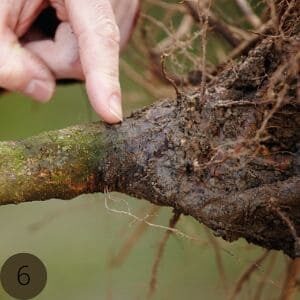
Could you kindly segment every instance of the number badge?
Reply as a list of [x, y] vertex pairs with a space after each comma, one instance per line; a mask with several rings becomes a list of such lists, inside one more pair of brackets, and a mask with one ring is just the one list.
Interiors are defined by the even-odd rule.
[[27, 253], [20, 253], [14, 255], [7, 259], [2, 267], [1, 272], [1, 281], [3, 288], [10, 296], [20, 300], [24, 300], [31, 299], [38, 295], [44, 288], [46, 284], [47, 278], [47, 272], [45, 266], [39, 258], [31, 254]]

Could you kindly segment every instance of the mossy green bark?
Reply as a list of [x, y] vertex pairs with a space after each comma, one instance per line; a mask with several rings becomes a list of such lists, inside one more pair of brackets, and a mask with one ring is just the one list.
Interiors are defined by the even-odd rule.
[[17, 203], [22, 202], [27, 199], [34, 199], [38, 200], [48, 199], [52, 197], [71, 198], [79, 194], [89, 192], [92, 188], [96, 174], [96, 170], [106, 153], [105, 142], [105, 126], [99, 123], [77, 126], [54, 132], [47, 132], [23, 141], [5, 142], [0, 142], [0, 204], [13, 203]]

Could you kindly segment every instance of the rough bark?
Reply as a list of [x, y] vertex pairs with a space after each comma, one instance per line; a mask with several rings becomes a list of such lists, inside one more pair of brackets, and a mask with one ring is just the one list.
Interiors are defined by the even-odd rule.
[[275, 36], [266, 38], [240, 62], [226, 69], [206, 87], [204, 95], [199, 92], [183, 94], [176, 99], [168, 99], [136, 112], [121, 124], [113, 126], [97, 123], [77, 126], [44, 134], [21, 141], [0, 143], [0, 205], [55, 198], [69, 199], [84, 193], [115, 191], [146, 199], [156, 204], [173, 207], [177, 212], [192, 216], [212, 229], [219, 235], [230, 241], [243, 237], [248, 241], [270, 249], [280, 249], [292, 257], [300, 256], [298, 233], [300, 229], [300, 118], [299, 114], [300, 104], [297, 98], [297, 78], [299, 70], [298, 36], [294, 35], [292, 39], [279, 39]]

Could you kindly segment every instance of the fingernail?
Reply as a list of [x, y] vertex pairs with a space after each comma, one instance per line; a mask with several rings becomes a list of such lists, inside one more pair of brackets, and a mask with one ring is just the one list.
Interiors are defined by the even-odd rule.
[[115, 95], [113, 95], [109, 100], [109, 109], [112, 114], [116, 117], [117, 117], [119, 121], [123, 121], [123, 116], [122, 111], [121, 100], [119, 96]]
[[52, 96], [53, 92], [53, 87], [52, 83], [47, 82], [39, 80], [34, 79], [32, 80], [31, 80], [25, 90], [25, 94], [38, 100], [42, 102], [46, 102], [49, 101]]

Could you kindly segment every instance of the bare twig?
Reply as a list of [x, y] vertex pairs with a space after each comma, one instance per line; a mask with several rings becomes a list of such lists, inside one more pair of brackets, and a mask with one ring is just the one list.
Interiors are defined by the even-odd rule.
[[[151, 299], [153, 296], [156, 290], [157, 282], [157, 276], [159, 265], [163, 256], [164, 251], [166, 245], [169, 238], [173, 231], [167, 230], [163, 238], [160, 242], [158, 249], [152, 269], [151, 276], [151, 277], [147, 299]], [[180, 217], [180, 213], [175, 212], [169, 223], [169, 228], [174, 228], [176, 225]]]
[[235, 0], [237, 4], [241, 10], [244, 14], [248, 22], [255, 28], [261, 26], [261, 22], [260, 18], [256, 15], [247, 1], [248, 0]]
[[[206, 64], [206, 57], [207, 39], [208, 21], [209, 17], [209, 13], [211, 5], [211, 0], [209, 0], [205, 9], [203, 12], [204, 16], [204, 20], [202, 26], [201, 42], [202, 48], [202, 64], [203, 68], [201, 84], [200, 89], [200, 93], [202, 105], [205, 103], [205, 97], [206, 77], [206, 68], [205, 70]], [[200, 1], [198, 1], [198, 10], [199, 10], [198, 14], [200, 15], [200, 9], [204, 7], [200, 7]]]
[[177, 100], [181, 98], [182, 95], [177, 86], [175, 80], [168, 75], [166, 70], [165, 61], [166, 57], [168, 57], [168, 55], [167, 54], [163, 54], [161, 57], [161, 67], [162, 73], [164, 77], [173, 87], [176, 93], [177, 99]]
[[187, 15], [185, 16], [184, 16], [177, 30], [171, 36], [167, 36], [165, 39], [158, 43], [153, 51], [156, 53], [161, 55], [163, 53], [169, 50], [168, 48], [173, 46], [175, 42], [180, 40], [190, 32], [193, 24], [193, 19], [191, 16]]
[[296, 253], [300, 251], [300, 239], [296, 230], [295, 226], [291, 220], [287, 217], [284, 212], [282, 212], [280, 208], [277, 204], [277, 202], [275, 198], [271, 198], [268, 204], [269, 204], [270, 209], [276, 213], [280, 218], [287, 226], [289, 229], [292, 236], [293, 236], [295, 245]]
[[[115, 267], [121, 265], [125, 260], [128, 256], [134, 246], [140, 239], [147, 230], [150, 227], [144, 222], [140, 222], [142, 223], [137, 224], [137, 226], [133, 232], [129, 237], [124, 243], [117, 253], [111, 260], [110, 264]], [[147, 220], [148, 222], [152, 222], [157, 215], [158, 212], [160, 208], [159, 206], [153, 206], [151, 210], [149, 211]]]
[[270, 21], [268, 21], [259, 28], [256, 30], [255, 35], [254, 35], [249, 39], [242, 42], [227, 56], [226, 60], [229, 61], [247, 53], [258, 41], [262, 39], [262, 38], [271, 27], [272, 26], [272, 22]]
[[227, 294], [228, 290], [227, 279], [225, 269], [223, 262], [222, 255], [220, 250], [221, 250], [220, 246], [217, 240], [205, 226], [204, 228], [205, 230], [209, 240], [214, 250], [216, 262], [220, 277], [225, 293]]
[[118, 199], [125, 203], [127, 210], [119, 210], [112, 208], [108, 205], [108, 201], [110, 200], [112, 201], [116, 201], [116, 199], [112, 198], [108, 192], [109, 191], [105, 190], [106, 197], [105, 198], [105, 206], [108, 211], [118, 214], [122, 215], [126, 215], [130, 217], [135, 221], [139, 222], [144, 223], [149, 226], [155, 228], [170, 231], [178, 236], [188, 239], [188, 240], [199, 241], [199, 239], [195, 237], [190, 236], [176, 228], [152, 223], [148, 221], [149, 215], [146, 215], [146, 216], [142, 218], [137, 216], [132, 213], [130, 208], [127, 202], [123, 199]]
[[278, 16], [276, 10], [275, 2], [272, 0], [265, 0], [265, 1], [268, 6], [270, 10], [271, 20], [272, 28], [276, 31], [274, 32], [278, 32], [279, 28], [279, 23]]
[[291, 260], [288, 265], [287, 272], [287, 273], [285, 281], [283, 285], [282, 292], [280, 299], [281, 300], [290, 300], [294, 299], [295, 294], [297, 290], [297, 283], [299, 279], [300, 269], [300, 259], [298, 258], [299, 259]]
[[261, 255], [252, 263], [248, 267], [242, 274], [235, 285], [234, 289], [230, 298], [230, 300], [232, 300], [236, 299], [238, 295], [241, 291], [243, 287], [244, 284], [248, 281], [251, 276], [268, 256], [269, 255], [269, 251], [266, 251]]
[[[211, 10], [209, 11], [208, 20], [208, 25], [216, 32], [226, 40], [231, 46], [235, 47], [239, 45], [241, 41], [232, 31], [228, 25], [224, 22], [219, 19], [213, 14]], [[202, 18], [202, 15], [199, 15], [199, 12], [197, 6], [197, 1], [195, 0], [188, 0], [184, 2], [196, 22], [200, 22]]]
[[[279, 30], [282, 36], [286, 36], [285, 35], [283, 27], [288, 17], [289, 17], [292, 10], [296, 10], [297, 9], [296, 6], [297, 5], [298, 5], [298, 9], [300, 8], [299, 3], [299, 1], [296, 5], [296, 0], [291, 0], [287, 8], [280, 19], [279, 24]], [[296, 16], [296, 18], [299, 18], [299, 10], [298, 13]]]
[[147, 0], [148, 3], [155, 5], [158, 7], [162, 8], [168, 11], [171, 11], [185, 13], [186, 11], [184, 7], [175, 3], [169, 3], [165, 1], [159, 0]]
[[158, 97], [162, 97], [163, 95], [160, 89], [155, 88], [155, 87], [149, 80], [145, 80], [144, 77], [145, 76], [140, 76], [140, 74], [129, 64], [123, 59], [120, 59], [120, 65], [123, 71], [125, 72], [127, 76], [137, 83], [142, 87], [151, 95], [156, 98]]
[[269, 279], [268, 279], [275, 265], [277, 257], [278, 257], [276, 252], [273, 252], [270, 256], [270, 260], [268, 265], [266, 268], [262, 278], [261, 279], [257, 287], [253, 300], [260, 300], [265, 286]]

